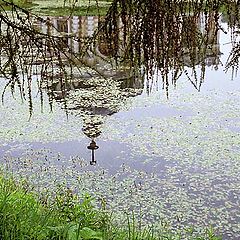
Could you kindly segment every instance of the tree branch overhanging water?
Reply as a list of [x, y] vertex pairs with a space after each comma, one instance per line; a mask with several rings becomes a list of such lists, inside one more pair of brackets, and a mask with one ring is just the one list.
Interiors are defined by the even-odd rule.
[[[43, 18], [31, 13], [29, 10], [22, 8], [12, 2], [3, 0], [0, 5], [0, 50], [1, 54], [0, 59], [0, 74], [9, 81], [6, 85], [2, 97], [3, 99], [5, 90], [10, 87], [13, 93], [17, 84], [22, 98], [26, 98], [27, 94], [30, 101], [30, 111], [31, 109], [31, 90], [32, 76], [34, 75], [39, 76], [39, 89], [42, 97], [43, 84], [50, 93], [53, 79], [54, 76], [58, 76], [63, 91], [64, 91], [66, 82], [71, 76], [74, 68], [81, 72], [80, 66], [85, 66], [88, 70], [88, 75], [93, 71], [98, 72], [94, 65], [88, 62], [84, 56], [87, 54], [89, 45], [91, 45], [95, 37], [90, 37], [86, 39], [81, 39], [73, 35], [65, 35], [56, 29], [56, 34], [51, 34], [49, 30], [50, 29], [55, 27], [50, 23], [49, 18]], [[68, 44], [68, 39], [71, 39], [83, 46], [77, 54], [74, 52]], [[48, 29], [46, 33], [45, 33], [36, 27], [36, 23], [40, 23]], [[4, 9], [8, 6], [8, 10]], [[52, 100], [50, 96], [50, 104]]]
[[[115, 0], [112, 6], [106, 17], [104, 30], [109, 45], [113, 50], [113, 58], [117, 56], [123, 61], [129, 61], [132, 67], [136, 70], [136, 64], [139, 68], [143, 68], [150, 78], [156, 68], [160, 72], [164, 87], [167, 89], [169, 84], [169, 72], [172, 76], [171, 81], [174, 85], [179, 77], [183, 72], [198, 91], [204, 79], [205, 72], [206, 58], [213, 54], [217, 58], [220, 53], [217, 49], [219, 32], [223, 30], [219, 22], [223, 10], [228, 14], [234, 14], [235, 19], [231, 18], [230, 21], [231, 26], [236, 26], [239, 20], [239, 8], [236, 2], [230, 1], [213, 0], [205, 1], [185, 1], [181, 0], [177, 1], [169, 0], [161, 1], [145, 1], [131, 0], [127, 1], [119, 0]], [[202, 73], [199, 79], [196, 78], [195, 69], [195, 65], [200, 65], [202, 69]], [[194, 73], [195, 78], [191, 79], [186, 71], [186, 66], [191, 67]], [[231, 65], [236, 61], [237, 57], [228, 63]], [[120, 48], [123, 48], [121, 57], [118, 53]]]
[[[125, 66], [132, 71], [132, 75], [141, 71], [150, 79], [157, 71], [167, 92], [170, 83], [176, 85], [178, 79], [183, 73], [198, 91], [204, 81], [206, 65], [210, 62], [217, 68], [220, 63], [219, 55], [218, 40], [219, 31], [223, 30], [219, 22], [221, 15], [226, 14], [231, 28], [235, 28], [234, 35], [238, 34], [239, 22], [239, 7], [237, 2], [228, 0], [190, 1], [180, 0], [176, 1], [172, 0], [145, 1], [133, 0], [113, 0], [111, 6], [104, 19], [99, 25], [93, 36], [86, 38], [80, 38], [75, 35], [63, 34], [55, 29], [57, 34], [53, 35], [49, 29], [55, 28], [48, 18], [43, 18], [33, 14], [29, 11], [18, 6], [11, 1], [2, 0], [0, 16], [0, 38], [1, 42], [0, 47], [1, 54], [0, 71], [3, 76], [10, 80], [6, 86], [11, 88], [13, 93], [16, 85], [17, 85], [23, 98], [27, 96], [31, 99], [32, 74], [39, 76], [39, 89], [41, 93], [44, 85], [51, 94], [51, 87], [54, 76], [58, 77], [63, 92], [67, 79], [72, 79], [73, 68], [82, 71], [82, 66], [87, 67], [89, 74], [92, 70], [102, 76], [104, 74], [85, 57], [90, 54], [102, 59], [107, 63], [110, 58], [115, 61], [114, 67]], [[233, 67], [238, 70], [239, 48], [240, 44], [236, 43], [231, 53], [226, 69]], [[81, 47], [76, 54], [68, 43], [69, 39], [81, 43]], [[44, 33], [35, 26], [37, 21], [44, 25], [48, 30]], [[196, 66], [201, 66], [201, 75], [197, 78]], [[104, 51], [105, 56], [94, 50], [100, 46]], [[188, 68], [192, 69], [193, 77], [189, 75]], [[6, 5], [10, 7], [11, 11], [4, 10]], [[53, 97], [49, 94], [51, 103]]]

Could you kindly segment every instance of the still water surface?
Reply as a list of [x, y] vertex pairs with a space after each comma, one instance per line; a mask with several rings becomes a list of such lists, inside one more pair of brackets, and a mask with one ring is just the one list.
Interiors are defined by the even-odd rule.
[[[12, 97], [10, 93], [6, 93], [0, 116], [1, 121], [1, 150], [2, 162], [7, 169], [17, 174], [28, 177], [36, 185], [51, 186], [60, 179], [65, 179], [66, 183], [76, 189], [99, 193], [109, 199], [109, 206], [118, 209], [138, 209], [140, 204], [146, 219], [169, 219], [175, 228], [188, 225], [213, 226], [227, 239], [240, 239], [240, 233], [240, 123], [240, 80], [238, 75], [232, 76], [231, 71], [225, 72], [225, 65], [232, 47], [230, 30], [224, 19], [220, 19], [220, 24], [227, 34], [222, 31], [218, 32], [217, 42], [212, 47], [215, 53], [207, 56], [205, 77], [199, 92], [185, 76], [181, 76], [176, 87], [170, 86], [167, 94], [162, 88], [162, 83], [157, 78], [157, 70], [151, 81], [145, 77], [134, 79], [126, 79], [125, 72], [114, 72], [111, 78], [105, 79], [97, 78], [75, 79], [67, 88], [66, 108], [57, 82], [52, 85], [55, 99], [52, 113], [47, 102], [48, 95], [44, 94], [45, 102], [41, 110], [36, 87], [33, 102], [33, 115], [29, 121], [28, 103]], [[74, 17], [70, 18], [52, 17], [48, 19], [61, 32], [91, 35], [97, 25], [97, 17]], [[99, 148], [94, 151], [87, 148], [93, 139]], [[192, 68], [188, 67], [188, 59], [185, 59], [187, 71], [193, 80]], [[79, 45], [74, 41], [69, 43], [75, 51], [79, 50]], [[200, 78], [201, 68], [196, 64], [196, 74]], [[35, 23], [46, 33], [52, 30]], [[2, 78], [1, 85], [2, 90], [5, 83]], [[81, 187], [77, 186], [80, 177]], [[199, 28], [205, 28], [200, 23]]]

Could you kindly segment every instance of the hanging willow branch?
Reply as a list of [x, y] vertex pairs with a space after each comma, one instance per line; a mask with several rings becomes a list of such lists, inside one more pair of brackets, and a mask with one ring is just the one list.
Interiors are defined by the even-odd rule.
[[[48, 31], [44, 33], [35, 26], [35, 22], [41, 22], [47, 29], [54, 28], [48, 18], [41, 18], [7, 0], [2, 0], [0, 6], [0, 74], [9, 80], [6, 87], [10, 87], [14, 92], [14, 86], [18, 86], [23, 98], [26, 94], [31, 95], [32, 75], [39, 76], [39, 86], [40, 92], [44, 84], [51, 92], [50, 86], [54, 76], [58, 76], [63, 93], [65, 88], [65, 82], [73, 73], [76, 68], [80, 71], [79, 66], [85, 66], [101, 75], [102, 73], [96, 67], [88, 62], [85, 56], [90, 52], [105, 60], [109, 57], [115, 60], [114, 67], [125, 66], [132, 69], [133, 75], [140, 70], [150, 78], [156, 73], [161, 76], [164, 87], [167, 91], [170, 83], [176, 85], [177, 79], [184, 73], [198, 91], [204, 79], [206, 66], [211, 58], [211, 63], [217, 68], [220, 62], [219, 58], [218, 37], [221, 27], [218, 22], [224, 7], [228, 16], [234, 13], [235, 19], [229, 17], [231, 26], [235, 26], [239, 19], [239, 7], [237, 3], [229, 0], [156, 0], [114, 0], [106, 16], [93, 36], [85, 39], [70, 35], [64, 35], [57, 31], [55, 35]], [[238, 44], [232, 52], [228, 67], [238, 65]], [[81, 48], [77, 54], [72, 49], [68, 43], [69, 38], [81, 43]], [[95, 50], [100, 45], [105, 54], [100, 54]], [[196, 65], [201, 67], [201, 75], [197, 76]], [[10, 11], [4, 10], [7, 5]], [[192, 73], [188, 73], [191, 68]]]
[[[118, 63], [127, 62], [131, 65], [133, 70], [139, 69], [143, 69], [150, 79], [156, 71], [160, 72], [164, 87], [168, 89], [170, 75], [173, 85], [184, 72], [195, 88], [199, 90], [205, 75], [205, 68], [207, 64], [207, 59], [211, 57], [216, 68], [220, 62], [219, 58], [220, 52], [217, 46], [219, 33], [222, 29], [219, 23], [220, 14], [224, 6], [228, 12], [230, 7], [239, 13], [239, 8], [237, 4], [226, 0], [197, 0], [188, 1], [182, 0], [150, 0], [146, 1], [142, 0], [114, 0], [112, 5], [105, 19], [105, 23], [103, 28], [108, 46], [112, 51], [112, 55]], [[198, 79], [195, 69], [197, 65], [201, 67], [201, 75]], [[193, 73], [193, 78], [189, 76], [187, 68], [191, 68]]]
[[[87, 54], [89, 47], [94, 40], [93, 37], [82, 39], [72, 35], [64, 35], [56, 29], [56, 33], [54, 36], [49, 29], [55, 28], [50, 22], [48, 18], [45, 19], [31, 13], [29, 11], [18, 6], [11, 1], [2, 0], [0, 4], [0, 74], [9, 81], [5, 88], [11, 87], [13, 93], [16, 85], [17, 85], [24, 99], [28, 93], [28, 98], [30, 101], [30, 109], [31, 107], [31, 92], [32, 76], [34, 75], [38, 76], [39, 82], [39, 89], [41, 93], [43, 84], [51, 92], [51, 88], [49, 87], [52, 83], [54, 76], [58, 76], [58, 79], [61, 83], [62, 89], [64, 92], [66, 82], [72, 74], [75, 69], [79, 71], [82, 66], [87, 67], [89, 73], [93, 71], [98, 72], [98, 70], [83, 57]], [[76, 54], [71, 47], [67, 44], [69, 39], [79, 43], [82, 47]], [[48, 30], [44, 33], [36, 27], [36, 23], [40, 23], [46, 26]], [[7, 12], [6, 7], [11, 9]]]
[[229, 5], [227, 9], [226, 8], [227, 15], [228, 16], [226, 16], [229, 21], [229, 27], [231, 28], [232, 32], [232, 44], [233, 46], [229, 56], [228, 59], [226, 66], [226, 71], [230, 69], [232, 69], [233, 73], [237, 73], [239, 68], [240, 62], [239, 63], [240, 59], [240, 1], [238, 1], [236, 2], [238, 3]]

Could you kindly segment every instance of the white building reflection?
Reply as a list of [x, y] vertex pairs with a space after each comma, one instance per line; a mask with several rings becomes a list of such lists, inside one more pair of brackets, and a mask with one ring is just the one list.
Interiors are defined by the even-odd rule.
[[[182, 17], [180, 30], [179, 28], [181, 37], [180, 41], [182, 41], [181, 45], [185, 47], [185, 53], [183, 57], [184, 65], [189, 66], [193, 64], [191, 61], [189, 51], [192, 47], [199, 48], [199, 38], [202, 42], [203, 45], [200, 45], [200, 49], [206, 49], [205, 54], [203, 51], [199, 51], [199, 55], [195, 61], [194, 65], [198, 65], [202, 60], [201, 58], [204, 57], [207, 66], [216, 65], [220, 63], [219, 57], [221, 54], [219, 40], [220, 42], [219, 21], [216, 17], [217, 13], [213, 12], [207, 15], [202, 13], [197, 16], [186, 15]], [[37, 25], [39, 26], [43, 33], [53, 35], [66, 37], [66, 43], [73, 53], [79, 53], [82, 47], [84, 40], [94, 35], [94, 32], [98, 27], [100, 20], [98, 16], [92, 16], [52, 17], [44, 17], [46, 22], [39, 22]], [[108, 51], [101, 35], [101, 43], [99, 40], [95, 47], [100, 55], [104, 56]], [[80, 39], [83, 41], [78, 41], [75, 39]], [[163, 35], [167, 34], [167, 29], [166, 31]], [[198, 41], [196, 45], [194, 41]]]

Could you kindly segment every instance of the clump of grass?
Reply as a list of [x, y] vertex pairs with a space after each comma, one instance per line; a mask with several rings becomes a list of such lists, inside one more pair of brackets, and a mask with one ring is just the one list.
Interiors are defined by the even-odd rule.
[[[90, 195], [85, 195], [79, 198], [69, 190], [60, 189], [58, 193], [53, 197], [51, 201], [39, 199], [37, 194], [32, 191], [27, 190], [24, 184], [18, 183], [11, 179], [7, 179], [0, 176], [0, 239], [5, 240], [38, 239], [36, 240], [49, 239], [57, 239], [78, 240], [82, 239], [115, 240], [120, 240], [125, 239], [134, 240], [147, 239], [151, 240], [164, 239], [185, 239], [186, 233], [174, 233], [164, 229], [156, 231], [153, 227], [148, 227], [144, 228], [140, 227], [133, 214], [127, 215], [126, 222], [120, 225], [115, 223], [112, 215], [106, 211], [105, 205], [98, 207], [94, 204], [94, 201]], [[206, 240], [218, 240], [211, 229], [206, 231], [206, 235], [198, 237], [190, 238], [191, 239]]]
[[[55, 196], [54, 202], [43, 202], [32, 192], [27, 191], [21, 184], [16, 184], [12, 179], [5, 179], [1, 177], [0, 180], [0, 239], [4, 240], [15, 239], [89, 239], [93, 238], [100, 239], [102, 234], [100, 231], [103, 227], [103, 219], [107, 217], [95, 209], [90, 196], [84, 196], [82, 200], [76, 198], [68, 192], [60, 193]], [[77, 204], [75, 200], [79, 200]]]

